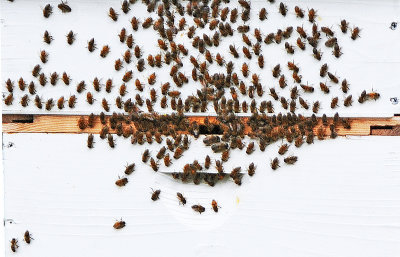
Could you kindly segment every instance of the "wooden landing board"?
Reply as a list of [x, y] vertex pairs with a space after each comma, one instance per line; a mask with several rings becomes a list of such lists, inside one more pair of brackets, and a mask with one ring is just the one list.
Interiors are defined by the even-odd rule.
[[[98, 134], [102, 127], [98, 117], [96, 117], [94, 128], [88, 128], [84, 130], [80, 130], [77, 125], [78, 119], [82, 116], [76, 115], [3, 115], [3, 121], [2, 128], [4, 133], [91, 133]], [[337, 130], [338, 135], [343, 136], [350, 135], [357, 136], [380, 135], [385, 135], [400, 136], [400, 117], [393, 117], [391, 118], [350, 118], [351, 125], [351, 129], [347, 130], [339, 126]], [[187, 117], [191, 121], [196, 121], [200, 124], [203, 124], [205, 117]], [[210, 122], [215, 122], [215, 117], [209, 117]], [[249, 131], [248, 127], [245, 131]], [[245, 116], [243, 119], [247, 119]]]

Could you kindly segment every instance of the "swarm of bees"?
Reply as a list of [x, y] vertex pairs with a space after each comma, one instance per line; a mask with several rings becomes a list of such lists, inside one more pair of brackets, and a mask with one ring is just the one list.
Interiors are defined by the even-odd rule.
[[[307, 11], [299, 6], [291, 7], [281, 2], [276, 6], [272, 0], [270, 8], [255, 9], [256, 15], [262, 23], [269, 19], [268, 12], [278, 11], [284, 17], [294, 14], [302, 23], [313, 25], [309, 32], [303, 25], [281, 28], [274, 32], [252, 27], [249, 21], [254, 12], [250, 1], [238, 0], [238, 8], [223, 7], [230, 0], [190, 1], [185, 6], [179, 1], [141, 1], [146, 5], [149, 16], [143, 20], [134, 16], [129, 18], [130, 25], [123, 27], [115, 38], [126, 48], [110, 69], [118, 72], [120, 79], [104, 79], [105, 84], [97, 77], [90, 81], [74, 82], [66, 72], [60, 73], [53, 72], [47, 75], [42, 71], [49, 61], [49, 52], [41, 49], [39, 57], [41, 63], [34, 66], [31, 73], [40, 86], [36, 86], [34, 81], [29, 83], [20, 78], [18, 82], [18, 89], [24, 93], [28, 84], [29, 93], [14, 101], [15, 95], [14, 82], [9, 79], [5, 83], [8, 94], [3, 98], [6, 105], [19, 104], [26, 108], [32, 99], [35, 106], [46, 111], [75, 107], [79, 99], [86, 94], [86, 101], [89, 105], [100, 104], [103, 111], [98, 115], [92, 114], [88, 117], [79, 117], [77, 124], [82, 133], [100, 123], [100, 139], [106, 141], [110, 148], [116, 148], [116, 139], [113, 134], [120, 138], [129, 139], [133, 145], [160, 144], [159, 152], [153, 157], [148, 149], [142, 153], [142, 161], [157, 173], [163, 164], [167, 168], [174, 165], [174, 161], [182, 157], [189, 148], [192, 137], [196, 139], [204, 133], [203, 144], [222, 157], [213, 161], [207, 154], [202, 161], [195, 160], [180, 167], [181, 172], [170, 172], [174, 180], [186, 183], [215, 185], [225, 181], [232, 181], [240, 187], [245, 172], [251, 177], [255, 175], [256, 167], [252, 162], [247, 168], [237, 167], [227, 172], [222, 165], [230, 159], [230, 151], [234, 149], [244, 150], [247, 156], [258, 150], [262, 152], [276, 142], [283, 142], [276, 151], [278, 157], [272, 157], [267, 164], [274, 171], [284, 165], [294, 165], [299, 157], [289, 154], [294, 146], [299, 149], [304, 143], [313, 144], [315, 139], [337, 138], [337, 129], [351, 129], [351, 123], [337, 113], [331, 119], [324, 115], [320, 119], [316, 116], [322, 107], [320, 101], [310, 102], [306, 98], [320, 90], [325, 94], [331, 94], [329, 83], [340, 87], [345, 96], [343, 100], [336, 96], [331, 97], [330, 108], [335, 110], [342, 105], [347, 108], [354, 104], [347, 79], [339, 77], [328, 63], [318, 64], [318, 71], [322, 80], [319, 87], [304, 81], [301, 67], [294, 61], [274, 64], [268, 71], [262, 50], [273, 44], [280, 45], [285, 54], [291, 56], [298, 51], [308, 51], [317, 64], [330, 52], [338, 59], [343, 55], [339, 33], [357, 41], [362, 31], [359, 27], [349, 28], [349, 22], [344, 19], [337, 26], [340, 31], [328, 26], [319, 27], [317, 23], [319, 12], [312, 8]], [[43, 99], [37, 94], [38, 88], [45, 88], [49, 81], [53, 87], [60, 84], [73, 85], [77, 93], [66, 97]], [[144, 48], [134, 41], [141, 30], [152, 30], [158, 35], [154, 42], [158, 48], [156, 53], [145, 53]], [[120, 8], [110, 7], [107, 11], [108, 19], [113, 23], [129, 13], [136, 1], [123, 0]], [[280, 90], [263, 88], [261, 76], [250, 69], [254, 64], [278, 81]], [[108, 43], [98, 48], [94, 37], [84, 43], [89, 53], [99, 52], [101, 59], [108, 58], [112, 49]], [[214, 110], [216, 116], [212, 123], [208, 117], [202, 122], [190, 122], [185, 113], [205, 113]], [[135, 163], [126, 166], [123, 177], [119, 177], [114, 183], [121, 188], [127, 185], [129, 176], [134, 173]], [[234, 34], [240, 34], [242, 46], [230, 44], [228, 48], [216, 53], [212, 49], [220, 49], [220, 43], [231, 39]], [[364, 90], [358, 98], [358, 104], [381, 98], [379, 93]], [[181, 95], [184, 85], [194, 83], [202, 86], [195, 93], [185, 98]], [[184, 30], [193, 48], [178, 42], [177, 35]], [[104, 91], [108, 94], [114, 90], [119, 90], [116, 100], [97, 96]], [[62, 13], [70, 13], [72, 9], [67, 2], [62, 2], [57, 6]], [[172, 109], [172, 114], [160, 115], [153, 110], [158, 103], [163, 110]], [[55, 39], [47, 29], [43, 35], [43, 41], [49, 45]], [[158, 68], [166, 70], [172, 81], [161, 81]], [[79, 39], [72, 30], [66, 36], [69, 46]], [[42, 11], [45, 18], [49, 18], [54, 8], [48, 3]], [[191, 76], [183, 72], [183, 60], [190, 61]], [[94, 134], [88, 134], [87, 147], [91, 150], [95, 144]], [[151, 200], [156, 201], [160, 199], [161, 189], [152, 190]], [[299, 109], [309, 110], [313, 113], [309, 118], [295, 112]], [[114, 229], [121, 229], [126, 225], [122, 219], [114, 224]], [[206, 209], [197, 203], [192, 209], [201, 214]], [[181, 193], [177, 193], [179, 204], [186, 205], [186, 199]], [[219, 65], [219, 73], [211, 73], [210, 65]], [[239, 118], [237, 114], [250, 112], [246, 120]], [[212, 200], [212, 209], [218, 213], [218, 203]], [[144, 70], [151, 71], [145, 79], [139, 76]], [[243, 55], [247, 62], [239, 63], [233, 62]], [[252, 100], [239, 102], [239, 96], [248, 97]], [[276, 106], [282, 106], [283, 112], [275, 113]], [[329, 52], [322, 52], [320, 46], [325, 45]], [[252, 140], [246, 146], [245, 139], [247, 135]], [[149, 88], [150, 95], [144, 96], [145, 88]], [[11, 245], [18, 249], [18, 240]], [[289, 91], [289, 97], [282, 94], [285, 90]], [[114, 106], [120, 111], [111, 113]], [[285, 66], [291, 74], [285, 74]], [[207, 171], [215, 167], [216, 172]], [[295, 37], [293, 44], [288, 41]]]

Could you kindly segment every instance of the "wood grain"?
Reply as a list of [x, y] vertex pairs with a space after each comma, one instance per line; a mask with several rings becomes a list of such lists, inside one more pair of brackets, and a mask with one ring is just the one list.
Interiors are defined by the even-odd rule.
[[[33, 115], [33, 122], [29, 123], [13, 122], [13, 119], [3, 114], [3, 132], [6, 133], [91, 133], [98, 134], [102, 127], [98, 117], [96, 117], [94, 127], [83, 130], [80, 130], [77, 125], [78, 121], [81, 116], [77, 115]], [[389, 118], [349, 118], [351, 125], [351, 129], [347, 130], [340, 126], [336, 129], [339, 136], [344, 136], [348, 135], [357, 136], [380, 135], [385, 135], [400, 136], [400, 129], [396, 126], [400, 126], [400, 117], [393, 117]], [[200, 124], [204, 123], [205, 116], [200, 116], [198, 117], [187, 117], [191, 122], [195, 121]], [[216, 122], [216, 117], [209, 117], [210, 122]], [[246, 128], [246, 133], [250, 131], [249, 127]], [[394, 129], [388, 129], [387, 126], [390, 126]], [[326, 131], [328, 134], [329, 130], [327, 127]], [[115, 131], [111, 131], [111, 133], [115, 133]], [[241, 118], [246, 120], [246, 117]], [[371, 129], [372, 126], [375, 129]]]

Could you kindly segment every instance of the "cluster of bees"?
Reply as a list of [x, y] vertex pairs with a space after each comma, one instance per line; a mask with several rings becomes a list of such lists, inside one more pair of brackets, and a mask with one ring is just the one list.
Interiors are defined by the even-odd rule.
[[[16, 252], [19, 247], [18, 240], [19, 239], [13, 238], [12, 239], [10, 242], [11, 246], [10, 245], [12, 252]], [[24, 241], [28, 244], [30, 244], [33, 239], [31, 236], [33, 235], [27, 230], [26, 231], [24, 234]]]
[[[307, 11], [296, 5], [293, 10], [298, 20], [312, 23], [311, 33], [307, 33], [303, 26], [281, 28], [274, 33], [265, 34], [260, 28], [252, 28], [248, 22], [252, 14], [251, 1], [239, 0], [237, 8], [221, 7], [230, 0], [214, 0], [190, 1], [184, 6], [180, 0], [142, 0], [148, 12], [157, 14], [157, 19], [150, 16], [142, 21], [135, 17], [130, 18], [131, 32], [123, 27], [118, 35], [120, 43], [126, 45], [126, 49], [111, 68], [119, 71], [127, 69], [120, 77], [119, 96], [114, 99], [120, 113], [114, 112], [110, 115], [112, 103], [105, 98], [95, 99], [92, 92], [86, 92], [86, 102], [92, 106], [98, 99], [104, 111], [98, 115], [92, 114], [87, 117], [81, 116], [77, 125], [83, 132], [88, 128], [93, 128], [99, 121], [102, 125], [99, 138], [106, 140], [112, 149], [116, 146], [114, 132], [118, 137], [130, 139], [132, 144], [164, 144], [154, 157], [147, 148], [142, 155], [142, 162], [148, 164], [154, 171], [158, 171], [163, 162], [166, 169], [173, 164], [173, 159], [180, 159], [190, 146], [190, 135], [197, 139], [202, 134], [209, 134], [202, 141], [216, 153], [221, 153], [221, 158], [212, 163], [210, 156], [206, 155], [203, 162], [195, 161], [185, 164], [181, 172], [171, 172], [172, 177], [185, 183], [192, 182], [197, 185], [203, 182], [211, 186], [223, 181], [231, 180], [241, 186], [244, 173], [241, 166], [226, 172], [223, 167], [233, 149], [245, 150], [246, 155], [250, 155], [258, 148], [262, 152], [270, 145], [282, 140], [277, 156], [268, 163], [272, 170], [277, 170], [282, 165], [293, 165], [298, 161], [297, 156], [287, 154], [293, 143], [297, 149], [305, 143], [312, 144], [315, 139], [337, 138], [337, 128], [351, 129], [351, 122], [337, 113], [329, 118], [324, 114], [317, 119], [321, 106], [321, 101], [307, 102], [306, 97], [318, 90], [304, 81], [300, 67], [293, 61], [284, 64], [278, 63], [269, 72], [281, 90], [289, 90], [290, 98], [286, 98], [273, 87], [265, 91], [259, 74], [250, 71], [250, 63], [255, 62], [260, 69], [265, 69], [265, 59], [261, 49], [273, 44], [282, 44], [289, 57], [297, 51], [310, 51], [315, 60], [321, 61], [324, 53], [318, 48], [323, 43], [336, 59], [343, 55], [337, 34], [349, 35], [352, 40], [357, 40], [360, 36], [361, 29], [357, 27], [349, 28], [349, 23], [343, 19], [339, 23], [340, 33], [327, 26], [319, 27], [316, 21], [318, 11], [312, 8]], [[18, 87], [23, 92], [27, 86], [30, 95], [35, 95], [34, 102], [38, 109], [52, 110], [56, 104], [59, 111], [67, 106], [74, 109], [78, 99], [89, 87], [85, 81], [76, 83], [76, 93], [67, 98], [61, 97], [56, 101], [51, 98], [44, 101], [36, 92], [35, 81], [28, 84], [22, 77], [18, 81]], [[43, 49], [40, 54], [41, 63], [33, 67], [32, 74], [43, 88], [48, 83], [56, 86], [60, 78], [65, 85], [70, 85], [72, 80], [66, 72], [62, 74], [53, 71], [48, 78], [41, 69], [48, 62], [49, 54]], [[350, 85], [346, 79], [341, 80], [329, 67], [328, 63], [322, 63], [317, 67], [321, 79], [328, 78], [331, 84], [339, 87], [344, 94], [343, 107], [350, 107], [353, 103], [353, 97], [349, 92]], [[160, 52], [143, 56], [143, 47], [135, 43], [134, 35], [141, 30], [153, 29], [160, 36], [155, 40]], [[289, 8], [283, 3], [275, 4], [275, 0], [268, 0], [272, 9], [256, 9], [258, 18], [262, 22], [266, 22], [269, 16], [268, 11], [276, 10], [285, 18], [289, 13]], [[189, 121], [184, 113], [195, 112], [206, 113], [211, 104], [217, 116], [214, 123], [207, 117], [202, 123]], [[231, 43], [227, 49], [214, 55], [210, 50], [217, 49], [223, 40], [229, 40], [236, 33], [240, 33], [243, 41], [241, 51]], [[117, 84], [109, 78], [103, 85], [101, 79], [96, 77], [91, 82], [94, 91], [110, 93]], [[133, 162], [126, 167], [124, 177], [119, 177], [115, 184], [120, 187], [125, 186], [136, 166]], [[202, 85], [196, 93], [183, 99], [181, 95], [182, 87], [190, 83]], [[363, 91], [358, 97], [359, 104], [379, 99], [379, 93]], [[9, 78], [5, 84], [9, 95], [3, 100], [7, 106], [13, 103], [14, 84]], [[172, 82], [159, 83], [157, 68], [168, 69]], [[193, 50], [189, 52], [189, 47], [177, 42], [177, 35], [184, 30]], [[124, 0], [121, 7], [122, 15], [128, 15], [135, 0]], [[153, 110], [157, 101], [165, 111], [169, 108], [174, 112], [170, 115], [160, 115]], [[111, 7], [108, 11], [108, 17], [116, 23], [120, 16], [119, 10]], [[89, 53], [95, 53], [97, 49], [96, 39], [92, 38], [86, 43]], [[99, 46], [99, 55], [106, 59], [111, 50], [109, 45]], [[146, 69], [153, 71], [144, 82], [136, 76]], [[189, 61], [192, 69], [190, 78], [183, 71], [185, 59]], [[328, 83], [320, 82], [320, 91], [327, 95], [331, 93]], [[54, 40], [49, 31], [43, 33], [43, 41], [49, 45]], [[67, 44], [73, 45], [75, 41], [75, 33], [71, 30], [66, 37]], [[43, 17], [50, 18], [53, 7], [47, 4], [43, 11]], [[57, 6], [64, 14], [72, 11], [66, 2]], [[330, 104], [331, 110], [339, 107], [339, 97], [332, 97]], [[289, 89], [287, 76], [283, 71], [284, 66], [288, 69], [294, 85]], [[28, 93], [20, 99], [21, 106], [27, 107], [30, 99]], [[95, 143], [93, 134], [88, 134], [87, 146], [92, 149]], [[253, 162], [246, 169], [249, 176], [254, 176], [256, 168]], [[309, 118], [295, 112], [300, 109], [313, 111]], [[137, 92], [134, 98], [128, 98], [128, 88], [134, 88]], [[191, 208], [200, 213], [206, 211], [202, 205], [195, 205]], [[151, 199], [157, 201], [162, 190], [153, 191]], [[210, 67], [215, 64], [220, 67], [218, 73], [209, 73]], [[125, 223], [122, 219], [114, 224], [115, 229], [123, 228]], [[245, 119], [237, 117], [236, 113], [248, 113], [252, 115]], [[238, 100], [240, 95], [252, 99], [250, 103]], [[184, 205], [187, 200], [178, 192], [179, 202]], [[144, 99], [143, 92], [148, 86], [151, 94]], [[286, 111], [276, 113], [274, 104], [280, 106]], [[243, 55], [246, 61], [238, 65], [236, 60]], [[218, 211], [218, 204], [213, 199], [212, 204], [214, 211]], [[246, 145], [243, 140], [247, 134], [251, 141]], [[296, 45], [290, 43], [288, 39], [296, 37]], [[216, 172], [208, 171], [214, 165]], [[187, 15], [192, 18], [192, 22], [186, 19]]]

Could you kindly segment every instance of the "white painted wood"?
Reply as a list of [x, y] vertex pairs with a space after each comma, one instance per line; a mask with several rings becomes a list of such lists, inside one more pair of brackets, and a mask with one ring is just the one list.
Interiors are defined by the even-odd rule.
[[[183, 99], [195, 93], [202, 86], [197, 82], [191, 81], [181, 89], [175, 87], [169, 75], [170, 67], [152, 69], [148, 67], [142, 74], [135, 69], [136, 59], [119, 72], [114, 71], [114, 61], [121, 56], [127, 47], [119, 42], [117, 35], [122, 27], [126, 28], [128, 33], [133, 33], [135, 42], [143, 48], [144, 58], [150, 53], [154, 55], [160, 52], [157, 46], [157, 35], [152, 29], [144, 30], [140, 28], [138, 32], [132, 32], [129, 21], [134, 15], [142, 20], [149, 16], [143, 4], [136, 4], [128, 15], [124, 15], [120, 9], [121, 1], [90, 1], [70, 0], [71, 13], [63, 14], [55, 7], [60, 1], [33, 1], [20, 0], [12, 2], [2, 1], [1, 12], [2, 40], [1, 44], [2, 58], [1, 62], [2, 92], [6, 93], [4, 82], [8, 77], [16, 82], [21, 76], [28, 82], [34, 79], [31, 74], [32, 68], [38, 63], [40, 50], [44, 49], [50, 53], [49, 62], [43, 66], [43, 71], [48, 77], [51, 72], [66, 72], [71, 75], [72, 83], [68, 88], [60, 80], [55, 88], [49, 84], [43, 88], [35, 81], [38, 86], [38, 94], [45, 99], [52, 98], [57, 99], [61, 96], [68, 97], [73, 94], [77, 94], [78, 102], [75, 109], [66, 108], [60, 111], [55, 108], [51, 113], [97, 113], [101, 111], [101, 100], [104, 96], [112, 105], [112, 111], [118, 111], [115, 105], [115, 101], [124, 71], [134, 69], [134, 79], [127, 84], [129, 93], [123, 99], [132, 98], [138, 93], [134, 88], [133, 81], [137, 78], [146, 83], [148, 75], [156, 71], [157, 79], [155, 87], [160, 95], [159, 85], [168, 81], [173, 85], [172, 89], [181, 90]], [[368, 0], [348, 1], [285, 1], [290, 9], [285, 19], [278, 12], [278, 3], [271, 5], [265, 1], [252, 1], [251, 23], [253, 28], [260, 28], [264, 35], [289, 26], [303, 26], [307, 32], [311, 33], [311, 24], [306, 20], [297, 19], [294, 14], [294, 6], [299, 5], [305, 10], [312, 7], [318, 10], [318, 26], [331, 26], [337, 33], [339, 43], [343, 48], [343, 55], [338, 61], [324, 45], [326, 37], [322, 36], [321, 49], [324, 54], [321, 62], [313, 60], [309, 44], [305, 53], [297, 49], [293, 57], [285, 53], [284, 43], [267, 46], [262, 42], [262, 52], [266, 60], [264, 71], [259, 69], [253, 58], [250, 68], [251, 72], [259, 73], [264, 90], [274, 86], [281, 96], [289, 97], [289, 90], [293, 85], [290, 72], [284, 67], [283, 71], [288, 79], [289, 86], [284, 90], [279, 89], [277, 80], [272, 77], [271, 70], [279, 62], [283, 68], [290, 60], [299, 64], [304, 83], [308, 82], [316, 88], [316, 93], [304, 97], [310, 104], [319, 99], [322, 103], [322, 112], [332, 115], [337, 111], [343, 116], [390, 116], [400, 112], [399, 105], [392, 105], [389, 99], [393, 97], [399, 97], [399, 83], [395, 73], [400, 69], [400, 51], [398, 44], [400, 37], [400, 29], [394, 30], [389, 29], [391, 21], [399, 21], [400, 3], [395, 0], [374, 1]], [[381, 100], [361, 105], [355, 102], [353, 107], [347, 108], [343, 106], [344, 96], [339, 87], [328, 82], [332, 93], [324, 96], [319, 89], [319, 83], [327, 80], [319, 78], [319, 67], [325, 62], [329, 64], [330, 70], [342, 79], [346, 78], [350, 84], [350, 93], [356, 99], [363, 89], [369, 91], [373, 89], [381, 94]], [[238, 73], [242, 63], [249, 60], [242, 59], [236, 60], [228, 53], [230, 44], [235, 43], [241, 56], [242, 39], [240, 34], [236, 33], [233, 37], [222, 39], [218, 51], [225, 56], [226, 60], [233, 60]], [[27, 92], [15, 91], [15, 105], [8, 107], [3, 104], [4, 112], [19, 113], [44, 113], [34, 106], [32, 95], [29, 107], [23, 109], [18, 103], [21, 97]], [[358, 26], [362, 29], [360, 38], [355, 41], [340, 32], [338, 25], [343, 17], [350, 22], [350, 27]], [[94, 92], [91, 82], [96, 76], [102, 79], [103, 84], [109, 78], [113, 79], [116, 86], [111, 94], [105, 93], [104, 87], [100, 93]], [[107, 44], [111, 46], [111, 54], [105, 59], [100, 58], [99, 49], [92, 54], [86, 50], [87, 42], [94, 36], [99, 48]], [[183, 43], [190, 53], [201, 60], [205, 58], [198, 55], [183, 31], [176, 36], [176, 43]], [[49, 19], [43, 18], [41, 9], [48, 3], [53, 4], [54, 12]], [[269, 14], [269, 19], [261, 23], [256, 15], [261, 7], [266, 7]], [[114, 22], [106, 15], [110, 6], [120, 13], [118, 23]], [[71, 46], [67, 45], [65, 35], [71, 30], [77, 33], [76, 42]], [[189, 57], [184, 57], [182, 72], [190, 77], [192, 66], [189, 61]], [[88, 86], [86, 91], [80, 95], [75, 92], [76, 84], [84, 79]], [[50, 46], [42, 42], [44, 30], [48, 30], [55, 39]], [[329, 107], [331, 98], [339, 96], [340, 109], [333, 110]], [[97, 100], [92, 107], [86, 102], [86, 94], [89, 90]], [[214, 62], [209, 69], [210, 74], [223, 71]], [[256, 97], [257, 103], [273, 99], [266, 93], [262, 98]], [[148, 98], [151, 87], [147, 84], [141, 98]], [[197, 30], [196, 35], [210, 34], [208, 27], [203, 31]], [[289, 43], [294, 44], [298, 34], [294, 31]], [[274, 107], [276, 112], [282, 111], [280, 104], [276, 103]], [[155, 111], [163, 112], [157, 100]], [[214, 56], [217, 50], [214, 46], [209, 49]], [[310, 115], [311, 111], [306, 112], [299, 108], [299, 113]], [[239, 94], [240, 101], [250, 99]], [[251, 75], [244, 81], [250, 86]], [[193, 22], [191, 18], [185, 17], [190, 26]], [[211, 103], [208, 110], [211, 114], [214, 110]], [[233, 28], [242, 24], [239, 20]], [[231, 1], [231, 8], [237, 1]], [[176, 23], [181, 18], [176, 15]], [[156, 13], [149, 15], [156, 18]], [[250, 36], [254, 43], [256, 38]]]
[[[112, 150], [96, 136], [96, 147], [90, 151], [85, 145], [86, 135], [44, 134], [4, 134], [4, 144], [14, 143], [12, 147], [4, 147], [5, 201], [5, 217], [15, 222], [6, 224], [6, 243], [13, 237], [21, 239], [19, 251], [14, 255], [8, 247], [5, 256], [43, 256], [130, 256], [134, 254], [144, 256], [356, 256], [400, 256], [400, 235], [399, 231], [400, 209], [400, 154], [398, 146], [400, 142], [398, 137], [353, 137], [317, 142], [313, 145], [305, 145], [299, 150], [289, 149], [288, 154], [294, 153], [300, 157], [298, 163], [291, 167], [284, 165], [274, 173], [269, 167], [269, 161], [276, 155], [277, 145], [270, 146], [265, 153], [257, 151], [246, 159], [244, 153], [234, 149], [225, 167], [227, 171], [240, 164], [244, 169], [252, 160], [257, 166], [256, 174], [251, 178], [245, 176], [241, 188], [230, 182], [213, 187], [182, 184], [161, 173], [163, 171], [179, 171], [185, 163], [198, 159], [202, 164], [205, 154], [212, 154], [210, 150], [204, 147], [200, 139], [192, 142], [191, 148], [167, 170], [162, 164], [157, 174], [148, 166], [141, 163], [141, 153], [148, 147], [155, 156], [159, 145], [132, 146], [128, 140], [117, 139], [117, 148]], [[137, 167], [125, 188], [117, 188], [114, 183], [128, 162], [136, 162]], [[22, 240], [23, 233], [27, 228], [31, 231], [35, 240], [28, 247]], [[128, 225], [118, 232], [112, 228], [113, 222], [122, 217]], [[188, 201], [187, 206], [179, 206], [175, 192], [182, 192]], [[199, 203], [208, 209], [201, 215], [192, 211], [190, 206]], [[161, 189], [161, 199], [156, 202], [151, 201], [151, 189]], [[220, 213], [213, 213], [210, 203], [215, 198], [221, 207]], [[212, 155], [213, 162], [218, 155]]]

